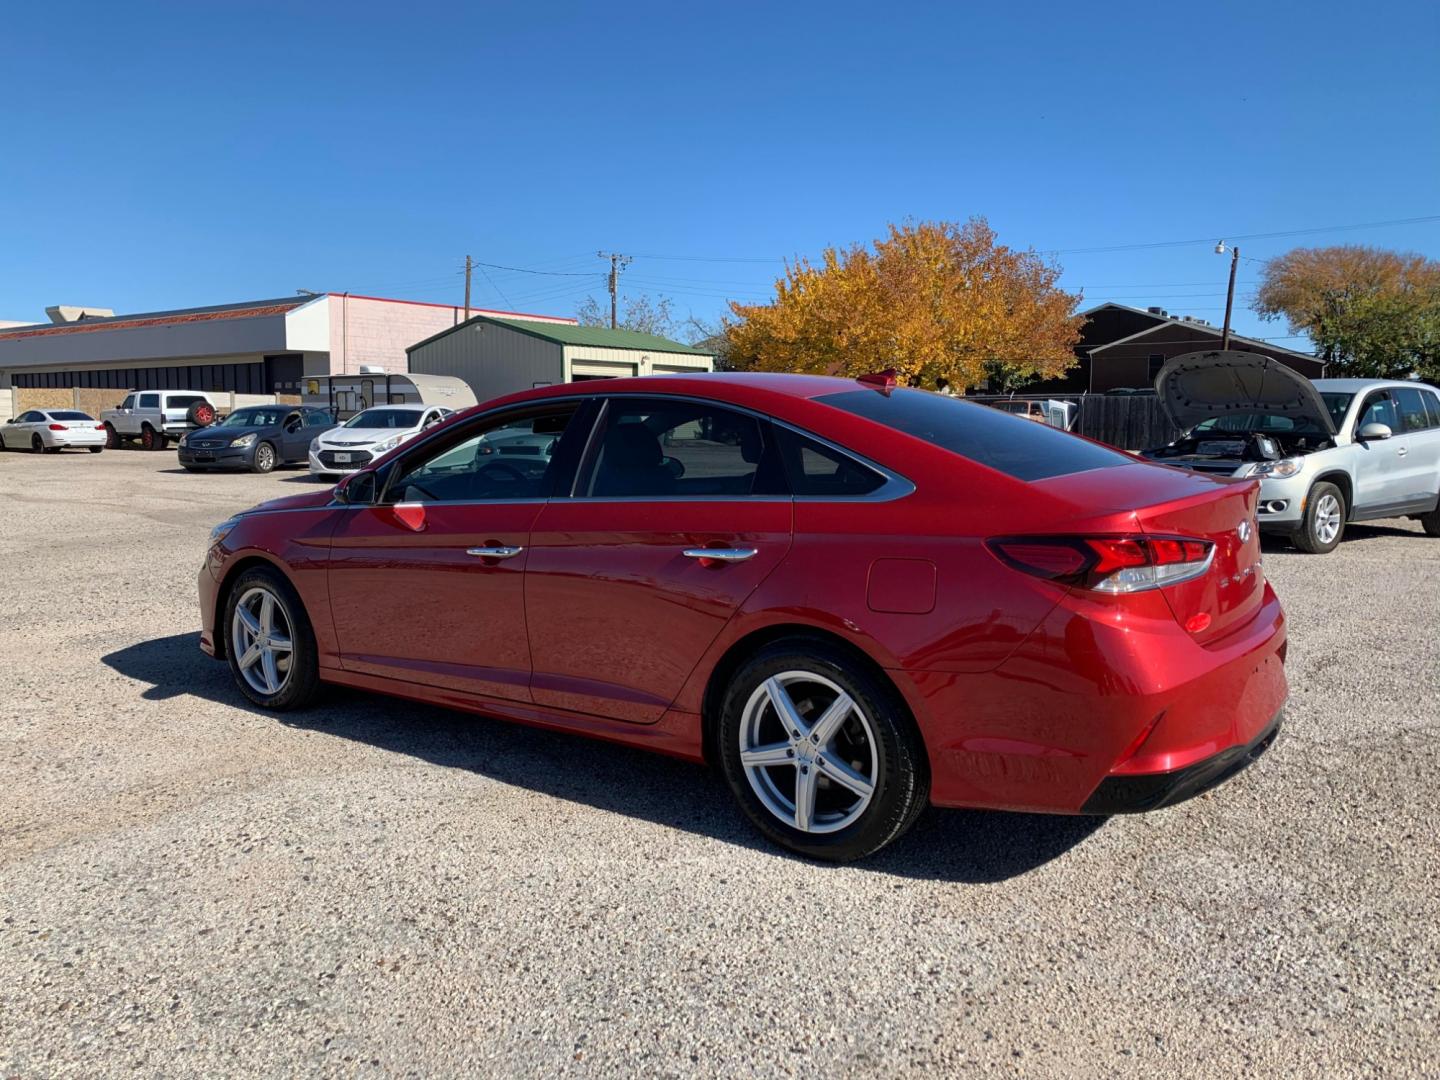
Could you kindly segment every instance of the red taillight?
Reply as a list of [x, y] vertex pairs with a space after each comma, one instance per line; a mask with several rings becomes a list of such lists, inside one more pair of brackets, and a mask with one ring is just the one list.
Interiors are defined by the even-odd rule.
[[52, 431], [63, 431], [68, 430], [66, 425], [55, 423], [48, 424], [48, 429]]
[[1031, 575], [1063, 584], [1112, 593], [1124, 593], [1142, 591], [1180, 582], [1203, 574], [1209, 567], [1214, 547], [1210, 541], [1181, 537], [1115, 536], [1045, 536], [996, 538], [986, 542], [991, 551], [1007, 565]]
[[103, 431], [105, 429], [103, 423], [98, 423], [93, 426], [95, 430]]

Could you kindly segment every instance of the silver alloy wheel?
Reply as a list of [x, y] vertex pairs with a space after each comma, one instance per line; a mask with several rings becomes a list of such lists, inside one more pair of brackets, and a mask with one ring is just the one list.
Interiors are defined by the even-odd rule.
[[270, 471], [274, 465], [274, 452], [268, 443], [262, 443], [256, 450], [256, 463], [260, 471]]
[[1317, 537], [1321, 542], [1328, 545], [1334, 541], [1340, 532], [1341, 524], [1341, 513], [1339, 501], [1333, 494], [1325, 493], [1317, 502], [1315, 514], [1315, 529]]
[[252, 689], [261, 695], [272, 696], [282, 691], [290, 676], [293, 654], [293, 634], [288, 614], [279, 598], [267, 588], [256, 586], [247, 590], [235, 606], [231, 631], [231, 647], [241, 674]]
[[752, 789], [771, 815], [801, 832], [819, 834], [836, 832], [855, 822], [868, 807], [877, 785], [878, 758], [875, 732], [863, 710], [840, 686], [816, 672], [793, 670], [774, 675], [757, 687], [746, 702], [739, 727], [740, 761]]

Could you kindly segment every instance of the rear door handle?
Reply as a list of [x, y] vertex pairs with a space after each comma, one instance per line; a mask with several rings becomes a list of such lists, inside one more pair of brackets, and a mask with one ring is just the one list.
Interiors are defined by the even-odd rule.
[[758, 554], [758, 549], [752, 548], [686, 548], [683, 553], [685, 557], [695, 559], [720, 563], [742, 562], [751, 558]]
[[515, 556], [523, 552], [523, 547], [515, 546], [497, 546], [495, 547], [480, 547], [467, 549], [466, 554], [474, 557], [492, 559], [507, 559]]
[[1408, 448], [1403, 446], [1402, 446], [1397, 449], [1397, 456], [1402, 457], [1406, 456], [1408, 453]]

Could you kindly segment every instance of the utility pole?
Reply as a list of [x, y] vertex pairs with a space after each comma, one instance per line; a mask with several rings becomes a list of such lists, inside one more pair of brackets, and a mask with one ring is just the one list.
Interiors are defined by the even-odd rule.
[[[1227, 293], [1227, 298], [1222, 332], [1221, 351], [1228, 350], [1230, 338], [1230, 329], [1238, 261], [1240, 254], [1238, 246], [1230, 249], [1232, 256]], [[1225, 245], [1222, 241], [1216, 244], [1216, 253], [1222, 255], [1225, 251]]]
[[467, 255], [465, 261], [465, 267], [464, 274], [465, 278], [464, 289], [464, 317], [467, 322], [470, 317], [471, 309], [471, 284], [473, 265], [473, 261], [471, 256]]
[[597, 257], [610, 260], [611, 267], [608, 277], [608, 287], [610, 298], [610, 328], [617, 329], [617, 303], [619, 274], [633, 261], [630, 257], [616, 253], [597, 252]]

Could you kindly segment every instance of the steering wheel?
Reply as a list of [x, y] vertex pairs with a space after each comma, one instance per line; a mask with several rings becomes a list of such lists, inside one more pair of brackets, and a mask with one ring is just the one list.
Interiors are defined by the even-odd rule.
[[526, 473], [513, 463], [504, 461], [494, 461], [482, 466], [478, 471], [478, 475], [482, 477], [499, 479], [503, 476], [506, 481], [521, 482], [527, 482], [529, 478]]

